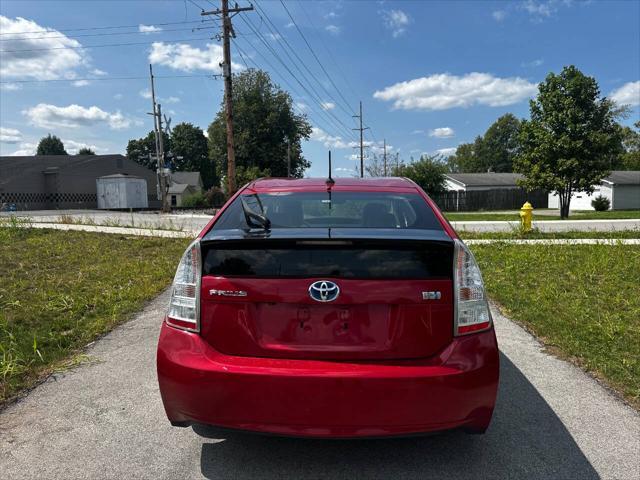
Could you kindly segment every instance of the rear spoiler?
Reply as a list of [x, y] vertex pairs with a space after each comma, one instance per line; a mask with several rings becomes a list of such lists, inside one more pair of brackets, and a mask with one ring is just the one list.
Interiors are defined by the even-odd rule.
[[453, 239], [442, 230], [402, 229], [392, 228], [388, 229], [370, 228], [274, 228], [269, 230], [257, 229], [250, 229], [246, 230], [240, 229], [220, 230], [212, 229], [201, 239], [202, 243], [225, 241], [260, 240], [372, 240], [407, 241], [427, 241], [447, 243], [453, 243]]

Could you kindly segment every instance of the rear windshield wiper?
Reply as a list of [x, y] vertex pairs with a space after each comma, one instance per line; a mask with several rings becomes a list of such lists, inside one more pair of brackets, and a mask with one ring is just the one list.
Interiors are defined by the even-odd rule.
[[[263, 214], [264, 210], [262, 204], [258, 195], [242, 195], [240, 198], [246, 223], [251, 228], [260, 228], [265, 230], [269, 230], [271, 226], [271, 221]], [[256, 212], [248, 202], [246, 198], [253, 197], [261, 213]]]

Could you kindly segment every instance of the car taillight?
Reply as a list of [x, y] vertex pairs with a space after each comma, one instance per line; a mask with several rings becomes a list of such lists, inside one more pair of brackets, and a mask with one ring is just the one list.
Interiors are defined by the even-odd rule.
[[171, 289], [171, 296], [166, 321], [169, 325], [186, 330], [197, 332], [199, 331], [200, 299], [201, 263], [200, 243], [197, 239], [186, 250], [178, 266]]
[[488, 329], [491, 325], [491, 319], [483, 282], [480, 270], [472, 254], [464, 243], [456, 239], [454, 258], [454, 294], [455, 302], [454, 325], [454, 335], [463, 335]]

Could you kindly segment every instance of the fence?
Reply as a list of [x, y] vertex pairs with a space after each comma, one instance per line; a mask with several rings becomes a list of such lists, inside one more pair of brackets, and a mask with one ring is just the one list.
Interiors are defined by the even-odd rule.
[[490, 210], [506, 210], [519, 209], [524, 203], [528, 201], [532, 204], [534, 208], [548, 208], [548, 195], [544, 190], [539, 190], [528, 192], [519, 188], [513, 189], [498, 189], [470, 191], [450, 191], [440, 194], [431, 196], [442, 211], [467, 211]]

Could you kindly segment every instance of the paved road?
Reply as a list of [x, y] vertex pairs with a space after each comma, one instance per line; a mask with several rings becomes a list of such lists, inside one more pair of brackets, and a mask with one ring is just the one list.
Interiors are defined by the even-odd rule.
[[156, 385], [154, 352], [161, 314], [168, 300], [165, 292], [134, 319], [97, 342], [88, 352], [94, 362], [52, 378], [0, 414], [0, 470], [2, 478], [126, 479], [229, 478], [429, 478], [466, 479], [495, 478], [550, 479], [640, 479], [640, 415], [622, 403], [577, 368], [543, 353], [539, 344], [523, 330], [496, 312], [496, 326], [503, 355], [499, 399], [494, 420], [486, 436], [472, 436], [454, 432], [430, 437], [387, 440], [329, 441], [274, 438], [236, 434], [223, 439], [201, 439], [190, 429], [171, 428], [166, 421]]
[[[67, 216], [84, 223], [91, 222], [98, 225], [118, 226], [135, 226], [141, 228], [162, 228], [179, 229], [191, 232], [199, 232], [208, 222], [213, 217], [202, 213], [188, 213], [160, 214], [156, 212], [137, 212], [133, 213], [92, 210], [41, 210], [43, 211], [17, 212], [17, 216], [28, 217], [34, 222], [60, 222], [62, 216]], [[575, 230], [584, 231], [640, 230], [640, 219], [622, 220], [570, 220], [565, 221], [543, 220], [534, 222], [534, 227], [544, 232], [565, 231]], [[477, 231], [481, 232], [498, 231], [508, 232], [520, 227], [518, 222], [498, 221], [462, 221], [451, 223], [458, 230]], [[0, 218], [8, 216], [8, 212], [1, 212]]]

